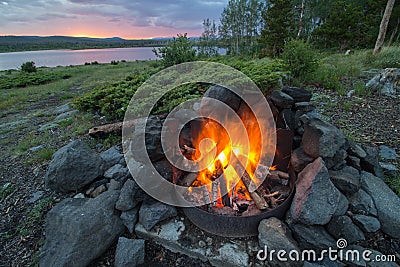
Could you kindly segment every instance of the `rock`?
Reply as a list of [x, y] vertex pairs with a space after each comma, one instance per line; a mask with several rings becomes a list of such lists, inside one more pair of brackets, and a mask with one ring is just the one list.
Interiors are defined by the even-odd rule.
[[73, 116], [79, 112], [76, 110], [72, 110], [64, 113], [59, 114], [54, 120], [56, 123], [66, 120], [70, 119]]
[[56, 152], [53, 155], [44, 179], [47, 186], [54, 191], [59, 192], [68, 192], [80, 190], [87, 185], [103, 174], [103, 165], [104, 163], [100, 156], [92, 150], [82, 141], [73, 141]]
[[[274, 217], [262, 220], [259, 225], [258, 230], [259, 245], [263, 249], [266, 247], [269, 252], [273, 250], [277, 251], [282, 250], [286, 251], [288, 253], [294, 250], [301, 252], [296, 242], [293, 238], [290, 229], [286, 225], [278, 219]], [[302, 262], [298, 262], [286, 261], [287, 262], [279, 261], [275, 256], [270, 263], [274, 266], [302, 266]]]
[[351, 196], [349, 197], [350, 209], [352, 212], [359, 213], [363, 213], [369, 215], [377, 216], [377, 211], [374, 203], [371, 197], [362, 189], [360, 189], [360, 190]]
[[295, 115], [292, 111], [291, 109], [284, 108], [279, 114], [276, 125], [277, 128], [288, 129], [294, 131], [296, 127], [295, 126]]
[[111, 190], [120, 190], [121, 188], [121, 183], [113, 179], [111, 179], [109, 183], [107, 185], [108, 189]]
[[360, 158], [359, 158], [355, 156], [348, 156], [346, 160], [347, 164], [348, 165], [358, 170], [359, 171], [363, 170], [362, 169], [361, 166], [361, 162]]
[[172, 116], [172, 117], [177, 119], [181, 123], [186, 123], [197, 117], [197, 113], [192, 110], [188, 109], [178, 109]]
[[135, 239], [131, 239], [120, 237], [118, 240], [115, 257], [115, 262], [114, 266], [116, 267], [137, 266], [144, 263], [145, 251], [145, 240]]
[[[228, 267], [229, 266], [249, 266], [249, 256], [247, 252], [242, 248], [241, 248], [236, 244], [227, 243], [222, 246], [222, 247], [218, 249], [219, 253], [219, 255], [210, 259], [210, 263], [214, 266]], [[221, 264], [222, 261], [225, 264]]]
[[94, 198], [98, 196], [102, 193], [106, 191], [107, 191], [107, 187], [104, 185], [100, 185], [100, 186], [94, 189], [89, 195], [91, 198]]
[[46, 131], [53, 129], [55, 129], [59, 127], [60, 125], [57, 123], [51, 122], [40, 126], [39, 129], [39, 131], [43, 132]]
[[343, 254], [348, 256], [350, 258], [344, 257], [343, 262], [344, 264], [345, 262], [346, 266], [357, 267], [365, 267], [367, 266], [366, 262], [363, 258], [363, 252], [365, 249], [359, 246], [355, 245], [350, 245], [350, 246], [343, 248]]
[[149, 231], [150, 230], [158, 223], [169, 218], [173, 217], [177, 215], [177, 210], [173, 207], [160, 202], [148, 199], [142, 205], [139, 212], [139, 222], [145, 229]]
[[295, 103], [295, 107], [296, 109], [305, 113], [310, 112], [316, 109], [315, 108], [315, 107], [313, 103], [309, 102], [297, 102], [299, 103]]
[[285, 93], [289, 95], [293, 98], [296, 103], [299, 102], [308, 102], [310, 101], [312, 97], [312, 93], [311, 92], [307, 90], [302, 88], [285, 86], [282, 90]]
[[[137, 119], [135, 126], [135, 130], [132, 136], [132, 140], [130, 149], [132, 150], [132, 154], [135, 160], [142, 163], [146, 163], [150, 159], [153, 163], [163, 158], [164, 155], [161, 143], [161, 139], [162, 121], [158, 117], [154, 116], [150, 116], [147, 118]], [[143, 135], [143, 129], [145, 129], [145, 145], [147, 149], [143, 149], [143, 146], [141, 138]]]
[[347, 196], [350, 196], [359, 190], [361, 186], [360, 183], [360, 176], [359, 172], [355, 169], [350, 167], [348, 167], [338, 171], [329, 171], [329, 175], [332, 182], [335, 186], [337, 188], [344, 194]]
[[291, 109], [294, 104], [294, 100], [292, 97], [280, 90], [274, 90], [270, 95], [270, 97], [275, 106], [281, 109]]
[[325, 158], [324, 160], [326, 165], [328, 169], [337, 170], [339, 170], [345, 167], [346, 165], [346, 159], [348, 155], [345, 149], [339, 149], [336, 153], [333, 158]]
[[398, 156], [395, 149], [387, 147], [388, 146], [383, 145], [379, 147], [379, 155], [382, 159], [389, 160], [396, 160], [396, 159]]
[[[219, 85], [213, 85], [208, 89], [204, 95], [204, 97], [212, 98], [220, 101], [224, 103], [230, 107], [235, 111], [238, 111], [239, 108], [241, 103], [241, 98], [237, 94], [226, 88]], [[201, 109], [204, 109], [208, 110], [212, 109], [207, 102], [207, 100], [203, 99], [201, 103]]]
[[121, 154], [116, 146], [114, 146], [101, 153], [100, 156], [104, 161], [105, 163], [105, 169], [108, 169], [116, 164], [117, 164], [124, 158], [123, 154]]
[[124, 227], [119, 217], [114, 212], [114, 206], [119, 194], [119, 191], [108, 191], [93, 199], [65, 199], [48, 212], [46, 220], [46, 228], [45, 232], [46, 240], [39, 257], [40, 266], [87, 266], [92, 261], [104, 253], [124, 231]]
[[85, 199], [85, 195], [82, 193], [80, 193], [76, 195], [72, 198], [77, 199]]
[[312, 163], [308, 165], [299, 174], [296, 183], [296, 192], [292, 204], [290, 212], [292, 217], [295, 222], [300, 222], [304, 224], [315, 225], [315, 224], [322, 225], [329, 222], [339, 206], [340, 193], [332, 183], [329, 178], [329, 174], [322, 159], [318, 158]]
[[365, 232], [369, 233], [371, 232], [375, 232], [379, 230], [381, 225], [380, 224], [379, 220], [374, 217], [363, 215], [357, 214], [352, 217], [353, 221], [358, 227]]
[[131, 234], [134, 233], [134, 229], [139, 217], [138, 215], [139, 209], [139, 207], [137, 206], [131, 210], [122, 212], [120, 217], [122, 221]]
[[383, 178], [383, 171], [380, 166], [378, 159], [378, 150], [374, 147], [368, 146], [364, 146], [364, 150], [365, 150], [367, 155], [366, 157], [361, 159], [361, 165], [362, 169], [373, 174], [378, 177]]
[[338, 163], [337, 160], [341, 162], [344, 159], [341, 151], [345, 147], [346, 143], [346, 138], [340, 130], [334, 126], [321, 120], [317, 119], [309, 119], [304, 126], [304, 134], [302, 140], [302, 146], [306, 154], [314, 158], [322, 157], [324, 159], [334, 159], [338, 152], [341, 152], [338, 159], [332, 162], [332, 167]]
[[366, 87], [372, 90], [383, 94], [384, 95], [390, 96], [394, 96], [400, 92], [400, 88], [399, 84], [400, 78], [400, 69], [398, 68], [386, 68], [380, 73], [373, 77], [366, 85]]
[[32, 152], [37, 152], [41, 150], [47, 146], [43, 144], [44, 145], [41, 145], [33, 147], [32, 147], [28, 150]]
[[349, 141], [349, 147], [347, 151], [349, 154], [350, 155], [357, 157], [361, 159], [361, 158], [365, 158], [367, 155], [367, 154], [361, 146], [361, 145], [358, 144], [352, 141]]
[[117, 181], [123, 181], [126, 179], [127, 179], [129, 172], [128, 168], [125, 167], [120, 164], [117, 164], [113, 166], [106, 171], [105, 170], [104, 177], [105, 177], [109, 179], [113, 179]]
[[300, 172], [310, 163], [314, 161], [314, 159], [306, 154], [303, 149], [302, 147], [295, 149], [292, 153], [290, 161], [291, 159], [291, 164], [296, 172]]
[[384, 174], [388, 176], [386, 177], [396, 177], [398, 172], [398, 168], [394, 165], [390, 163], [380, 162], [379, 161], [380, 166], [382, 169]]
[[116, 209], [123, 211], [127, 211], [132, 209], [134, 208], [141, 202], [146, 198], [146, 195], [136, 182], [130, 179], [128, 179], [124, 184], [121, 190], [121, 192], [118, 200], [116, 204]]
[[368, 250], [372, 252], [369, 258], [372, 261], [367, 261], [366, 263], [367, 267], [399, 267], [399, 266], [396, 262], [390, 261], [378, 261], [375, 259], [388, 259], [387, 255], [385, 255], [378, 251], [371, 249], [363, 249], [365, 248], [359, 250], [362, 251]]
[[31, 198], [26, 201], [31, 204], [34, 203], [42, 197], [44, 192], [42, 191], [37, 191], [33, 193], [32, 192], [32, 196]]
[[[288, 253], [294, 250], [301, 252], [296, 242], [292, 237], [292, 233], [285, 223], [281, 222], [278, 218], [273, 217], [261, 221], [258, 227], [258, 241], [261, 248], [268, 251], [276, 250], [274, 251], [284, 250]], [[275, 256], [270, 263], [274, 266], [300, 266], [303, 264], [300, 262], [290, 262], [292, 261], [283, 262], [278, 260]]]
[[347, 240], [350, 244], [354, 243], [358, 241], [365, 240], [365, 237], [363, 233], [352, 221], [349, 216], [336, 216], [332, 218], [332, 220], [328, 223], [327, 228], [327, 230], [331, 235], [337, 239], [343, 238]]
[[[352, 266], [373, 267], [396, 267], [400, 266], [394, 262], [386, 261], [381, 260], [384, 259], [383, 254], [378, 251], [369, 248], [365, 248], [357, 245], [351, 245], [343, 250], [343, 255], [349, 254], [349, 258], [344, 257], [344, 261], [342, 261], [348, 265], [345, 266]], [[351, 255], [355, 256], [353, 259]], [[357, 259], [357, 254], [359, 256]], [[363, 257], [364, 251], [365, 253]], [[376, 260], [379, 259], [380, 261]]]
[[344, 196], [341, 192], [340, 194], [339, 203], [338, 202], [338, 207], [335, 212], [334, 215], [335, 216], [340, 216], [345, 214], [349, 207], [349, 202], [345, 195]]
[[366, 191], [370, 195], [376, 206], [379, 221], [380, 221], [382, 230], [387, 234], [395, 238], [400, 238], [400, 198], [388, 187], [384, 181], [379, 178], [372, 175], [372, 174], [365, 172], [361, 172], [361, 183], [362, 189]]
[[336, 242], [332, 236], [330, 236], [323, 226], [316, 226], [318, 225], [313, 226], [301, 224], [294, 224], [290, 225], [293, 235], [298, 242], [301, 249], [303, 250], [310, 249], [314, 249], [319, 252], [326, 249], [330, 247], [336, 247]]

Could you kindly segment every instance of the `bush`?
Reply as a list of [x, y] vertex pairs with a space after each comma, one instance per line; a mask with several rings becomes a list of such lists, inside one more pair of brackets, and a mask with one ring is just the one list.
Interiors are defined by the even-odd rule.
[[285, 44], [283, 53], [282, 58], [287, 66], [293, 78], [298, 78], [303, 81], [306, 78], [318, 68], [318, 53], [310, 47], [309, 43], [299, 40], [291, 40]]
[[30, 62], [26, 62], [21, 65], [21, 70], [22, 72], [31, 73], [36, 72], [37, 70], [36, 65], [35, 67], [35, 62], [31, 61]]
[[160, 58], [164, 66], [165, 67], [169, 67], [178, 64], [186, 62], [194, 61], [196, 58], [196, 51], [193, 47], [193, 45], [188, 38], [186, 32], [184, 35], [178, 34], [178, 38], [174, 38], [173, 40], [168, 42], [167, 46], [156, 49], [152, 49], [157, 58]]

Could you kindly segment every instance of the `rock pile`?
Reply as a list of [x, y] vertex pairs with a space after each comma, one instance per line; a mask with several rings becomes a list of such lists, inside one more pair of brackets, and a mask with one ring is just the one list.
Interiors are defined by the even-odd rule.
[[[377, 148], [365, 146], [348, 140], [338, 128], [322, 120], [311, 102], [312, 94], [307, 90], [285, 86], [281, 91], [275, 91], [268, 100], [278, 126], [294, 132], [294, 146], [290, 162], [297, 174], [296, 191], [291, 207], [284, 220], [269, 218], [259, 224], [258, 248], [239, 250], [240, 246], [230, 243], [223, 245], [213, 253], [213, 241], [203, 241], [198, 249], [190, 251], [187, 255], [210, 261], [212, 265], [247, 266], [251, 262], [256, 266], [262, 266], [263, 262], [256, 261], [255, 251], [267, 246], [271, 249], [303, 250], [312, 249], [319, 252], [330, 247], [337, 249], [336, 241], [344, 237], [350, 247], [362, 251], [368, 248], [358, 246], [358, 242], [365, 240], [368, 234], [380, 231], [395, 239], [400, 239], [400, 199], [382, 180], [385, 174], [394, 174], [381, 168], [385, 163], [379, 162], [379, 157], [390, 159], [397, 156], [396, 152], [386, 147]], [[46, 242], [41, 251], [40, 266], [85, 266], [101, 255], [114, 243], [118, 241], [115, 257], [115, 266], [135, 266], [144, 263], [144, 240], [124, 238], [124, 233], [135, 233], [143, 238], [151, 239], [173, 250], [180, 246], [178, 238], [186, 228], [180, 218], [169, 219], [177, 216], [177, 210], [148, 196], [135, 182], [135, 175], [139, 175], [145, 167], [136, 161], [137, 172], [130, 174], [119, 147], [113, 147], [99, 155], [80, 141], [74, 141], [55, 153], [46, 174], [45, 181], [49, 188], [57, 192], [77, 192], [80, 197], [64, 199], [48, 213], [46, 227]], [[159, 138], [162, 122], [154, 117], [150, 126], [150, 149], [159, 171], [171, 176], [172, 170], [160, 151]], [[326, 262], [313, 263], [307, 262], [280, 262], [275, 259], [270, 266], [326, 266]], [[370, 263], [363, 262], [356, 266], [374, 266]], [[349, 262], [338, 263], [329, 266], [343, 266]], [[229, 95], [230, 100], [235, 101], [235, 96]], [[373, 251], [377, 256], [381, 252]], [[234, 252], [235, 257], [228, 256]]]

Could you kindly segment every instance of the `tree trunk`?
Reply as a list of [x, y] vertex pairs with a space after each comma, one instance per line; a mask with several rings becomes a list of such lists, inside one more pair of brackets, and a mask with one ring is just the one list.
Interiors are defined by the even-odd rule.
[[400, 22], [400, 18], [398, 18], [396, 26], [392, 33], [390, 38], [389, 41], [388, 46], [392, 46], [391, 45], [393, 42], [394, 38], [396, 35], [398, 31], [398, 29]]
[[376, 56], [381, 50], [384, 42], [387, 29], [391, 14], [392, 11], [394, 6], [395, 0], [388, 0], [386, 7], [385, 12], [382, 19], [379, 32], [375, 46], [375, 48], [373, 54]]
[[302, 3], [300, 17], [298, 31], [296, 38], [297, 39], [299, 39], [302, 31], [303, 31], [303, 21], [305, 10], [305, 8], [306, 0], [302, 0]]

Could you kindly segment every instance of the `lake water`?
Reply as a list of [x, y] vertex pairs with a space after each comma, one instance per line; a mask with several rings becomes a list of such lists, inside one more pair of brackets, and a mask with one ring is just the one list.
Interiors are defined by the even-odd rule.
[[96, 61], [100, 63], [109, 63], [113, 60], [118, 61], [124, 60], [128, 61], [141, 60], [155, 59], [155, 55], [152, 51], [153, 47], [136, 47], [134, 48], [121, 48], [99, 49], [71, 50], [53, 50], [31, 51], [18, 52], [4, 53], [0, 53], [0, 70], [15, 69], [19, 68], [24, 62], [33, 61], [37, 67], [44, 66], [50, 67], [76, 65], [82, 65], [86, 62], [92, 62]]

